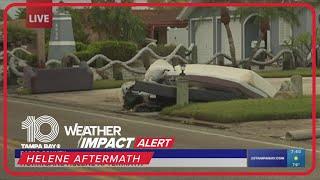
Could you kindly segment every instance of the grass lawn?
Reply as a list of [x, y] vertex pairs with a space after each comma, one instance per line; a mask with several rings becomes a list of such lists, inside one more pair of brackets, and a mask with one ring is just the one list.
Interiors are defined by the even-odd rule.
[[[216, 102], [204, 103], [196, 103], [181, 107], [176, 106], [164, 108], [161, 113], [163, 115], [176, 116], [190, 118], [212, 122], [223, 123], [245, 122], [250, 121], [275, 120], [296, 119], [311, 118], [311, 96], [306, 96], [304, 97], [288, 99], [260, 99], [238, 100]], [[320, 106], [317, 106], [317, 111], [319, 117], [320, 114]], [[317, 97], [317, 104], [320, 104], [320, 99]]]
[[[256, 72], [261, 76], [265, 78], [280, 78], [291, 77], [293, 75], [300, 75], [304, 77], [310, 77], [312, 76], [312, 72], [311, 68], [297, 68], [293, 70], [283, 70], [265, 71]], [[320, 68], [317, 68], [317, 76], [320, 76]]]
[[16, 93], [20, 95], [28, 95], [32, 94], [32, 93], [31, 89], [23, 88], [21, 87], [16, 89]]
[[123, 83], [127, 81], [121, 80], [96, 80], [98, 81], [94, 81], [93, 84], [93, 89], [105, 89], [120, 88]]

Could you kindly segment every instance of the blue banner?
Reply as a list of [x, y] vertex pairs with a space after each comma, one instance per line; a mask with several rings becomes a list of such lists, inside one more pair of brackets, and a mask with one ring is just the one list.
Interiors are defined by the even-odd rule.
[[291, 149], [287, 150], [287, 167], [305, 167], [305, 150], [301, 149]]
[[152, 162], [149, 167], [179, 167], [183, 166], [194, 167], [265, 167], [273, 168], [278, 167], [289, 167], [296, 168], [305, 167], [305, 150], [301, 149], [231, 149], [15, 149], [15, 158], [19, 159], [22, 152], [26, 151], [49, 152], [87, 152], [153, 152]]
[[247, 155], [248, 161], [248, 167], [287, 167], [287, 150], [283, 149], [251, 149], [249, 150], [248, 151], [248, 157]]

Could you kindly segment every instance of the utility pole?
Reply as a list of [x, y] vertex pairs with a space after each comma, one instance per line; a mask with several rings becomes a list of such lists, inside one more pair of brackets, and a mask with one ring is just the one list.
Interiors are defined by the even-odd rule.
[[44, 68], [45, 66], [46, 53], [45, 52], [45, 29], [41, 28], [43, 29], [38, 29], [36, 30], [37, 40], [37, 48], [38, 68]]

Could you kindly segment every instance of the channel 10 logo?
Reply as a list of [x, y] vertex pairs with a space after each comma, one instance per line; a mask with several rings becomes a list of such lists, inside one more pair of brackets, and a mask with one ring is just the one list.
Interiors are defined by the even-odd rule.
[[[59, 127], [58, 123], [53, 117], [45, 115], [44, 115], [37, 118], [34, 116], [27, 116], [26, 120], [22, 122], [21, 127], [22, 129], [26, 129], [27, 131], [27, 142], [31, 143], [36, 141], [34, 140], [36, 140], [42, 143], [49, 143], [56, 139], [59, 133]], [[45, 125], [43, 124], [48, 124], [50, 127], [49, 133], [47, 134], [43, 134], [40, 130], [42, 125]]]

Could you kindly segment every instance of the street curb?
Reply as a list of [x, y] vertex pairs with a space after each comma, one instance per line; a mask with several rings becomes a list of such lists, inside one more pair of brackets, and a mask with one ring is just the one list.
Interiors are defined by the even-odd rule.
[[8, 95], [8, 97], [10, 97], [20, 99], [36, 101], [46, 103], [60, 105], [67, 106], [71, 106], [79, 108], [85, 108], [93, 110], [109, 112], [114, 113], [124, 113], [121, 111], [111, 110], [104, 107], [104, 108], [93, 107], [89, 107], [84, 105], [77, 104], [73, 104], [64, 102], [54, 102], [49, 100], [45, 100], [36, 98], [28, 97], [25, 95]]
[[[133, 116], [146, 118], [147, 116], [144, 114], [140, 114], [135, 112], [111, 110], [105, 107], [100, 108], [96, 107], [82, 105], [78, 104], [74, 104], [63, 102], [53, 102], [49, 100], [45, 100], [31, 97], [29, 97], [26, 95], [11, 95], [13, 94], [7, 96], [10, 97], [20, 99], [29, 100], [46, 103], [67, 106], [72, 106], [78, 108], [84, 108], [92, 110], [101, 111], [118, 114], [124, 115], [128, 115]], [[152, 115], [155, 119], [163, 121], [166, 121], [179, 123], [193, 125], [212, 128], [217, 129], [229, 129], [232, 124], [213, 123], [211, 122], [203, 121], [189, 118], [185, 118], [170, 116], [158, 114], [159, 115]]]
[[232, 124], [228, 124], [216, 123], [210, 122], [199, 120], [198, 120], [191, 118], [186, 118], [178, 117], [163, 115], [159, 115], [158, 118], [162, 120], [168, 121], [172, 121], [179, 122], [185, 124], [195, 125], [199, 126], [203, 126], [212, 128], [217, 129], [227, 129], [231, 128]]

